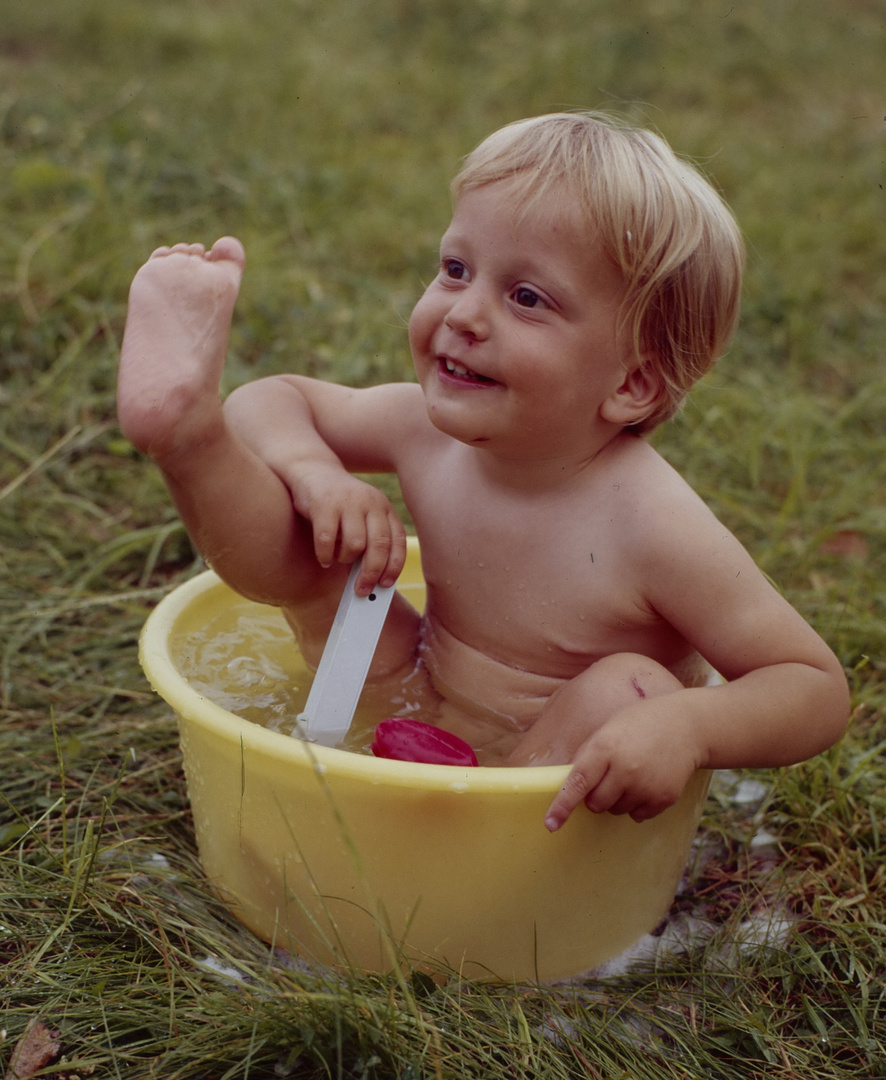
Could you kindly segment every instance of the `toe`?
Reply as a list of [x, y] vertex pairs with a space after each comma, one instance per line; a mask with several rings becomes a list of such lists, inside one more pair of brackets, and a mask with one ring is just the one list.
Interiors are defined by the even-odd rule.
[[206, 257], [212, 261], [223, 260], [231, 260], [242, 267], [245, 263], [245, 251], [240, 241], [233, 237], [227, 236], [218, 239]]

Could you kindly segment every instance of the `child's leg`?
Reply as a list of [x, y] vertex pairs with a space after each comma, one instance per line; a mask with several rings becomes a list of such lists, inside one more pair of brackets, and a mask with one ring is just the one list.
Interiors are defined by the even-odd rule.
[[683, 689], [683, 684], [662, 665], [639, 654], [621, 653], [605, 657], [555, 692], [539, 718], [522, 739], [508, 759], [508, 764], [514, 766], [534, 766], [571, 763], [580, 747], [590, 735], [622, 709], [644, 698], [652, 698]]
[[[225, 422], [219, 391], [232, 313], [244, 267], [244, 251], [237, 240], [225, 237], [207, 253], [200, 244], [158, 249], [137, 275], [132, 286], [118, 382], [118, 411], [123, 434], [158, 463], [187, 530], [208, 563], [237, 591], [253, 599], [283, 608], [309, 664], [318, 663], [349, 569], [337, 563], [325, 571], [315, 558], [311, 526], [295, 512], [287, 488], [272, 470], [232, 434]], [[374, 674], [400, 667], [413, 653], [418, 635], [418, 615], [400, 595], [394, 600], [373, 666]]]

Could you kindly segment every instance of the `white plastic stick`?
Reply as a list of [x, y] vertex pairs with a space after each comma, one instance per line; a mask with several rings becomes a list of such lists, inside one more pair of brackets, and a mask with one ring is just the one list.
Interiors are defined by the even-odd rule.
[[395, 586], [383, 588], [377, 586], [368, 597], [358, 597], [353, 589], [362, 563], [358, 559], [352, 567], [303, 712], [297, 719], [295, 734], [327, 746], [334, 746], [341, 742], [349, 730], [394, 592]]

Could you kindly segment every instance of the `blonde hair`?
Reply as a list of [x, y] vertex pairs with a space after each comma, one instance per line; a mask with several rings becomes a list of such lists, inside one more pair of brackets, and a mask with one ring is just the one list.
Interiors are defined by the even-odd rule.
[[610, 117], [592, 113], [557, 113], [515, 122], [490, 135], [466, 159], [451, 187], [456, 200], [464, 190], [508, 179], [516, 184], [517, 214], [543, 199], [554, 206], [565, 198], [577, 199], [579, 212], [601, 239], [606, 257], [622, 272], [626, 287], [620, 327], [629, 330], [636, 356], [658, 372], [665, 388], [650, 414], [630, 429], [643, 434], [675, 414], [690, 388], [724, 353], [737, 323], [745, 249], [735, 219], [722, 198], [694, 166], [676, 156], [663, 139], [647, 130], [631, 128]]

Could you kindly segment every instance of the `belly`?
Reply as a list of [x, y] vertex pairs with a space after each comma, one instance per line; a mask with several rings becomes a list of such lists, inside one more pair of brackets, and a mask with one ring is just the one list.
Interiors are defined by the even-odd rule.
[[[471, 744], [481, 757], [481, 764], [497, 764], [508, 756], [525, 732], [534, 724], [553, 693], [567, 682], [568, 678], [539, 674], [492, 658], [455, 637], [438, 621], [426, 616], [422, 622], [419, 655], [433, 688], [440, 697], [438, 723]], [[711, 675], [711, 668], [696, 652], [668, 667], [686, 687], [704, 685]]]
[[449, 701], [479, 718], [500, 723], [504, 729], [517, 733], [527, 730], [537, 718], [548, 699], [567, 680], [538, 674], [493, 659], [449, 633], [438, 621], [426, 618], [423, 622], [419, 652], [437, 691]]

